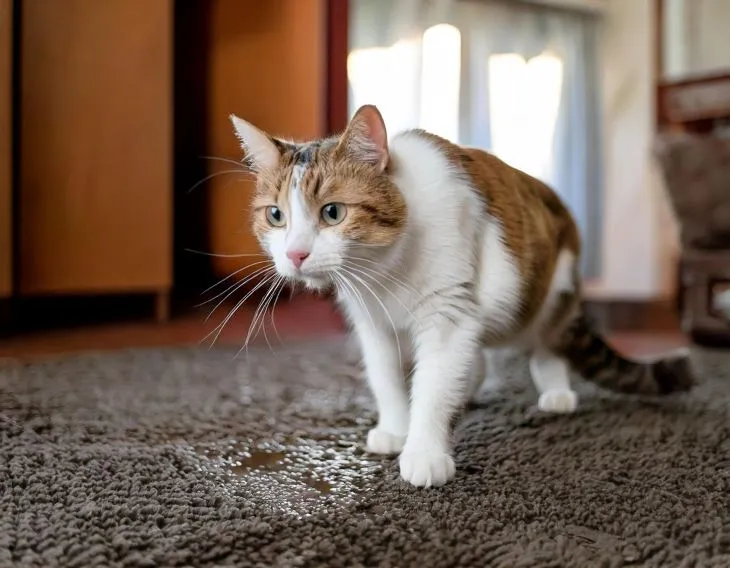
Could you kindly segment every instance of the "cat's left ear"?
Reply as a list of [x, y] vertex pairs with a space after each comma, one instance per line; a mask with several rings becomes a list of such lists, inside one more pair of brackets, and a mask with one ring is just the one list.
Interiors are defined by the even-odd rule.
[[240, 142], [242, 147], [246, 154], [246, 158], [252, 168], [257, 172], [266, 169], [272, 169], [278, 166], [281, 156], [279, 148], [271, 137], [248, 122], [232, 114], [231, 113], [230, 118], [233, 125], [236, 135]]
[[375, 166], [380, 173], [387, 167], [389, 159], [387, 136], [386, 128], [381, 114], [375, 105], [365, 105], [360, 107], [351, 120], [338, 145], [338, 150], [343, 151], [348, 158]]

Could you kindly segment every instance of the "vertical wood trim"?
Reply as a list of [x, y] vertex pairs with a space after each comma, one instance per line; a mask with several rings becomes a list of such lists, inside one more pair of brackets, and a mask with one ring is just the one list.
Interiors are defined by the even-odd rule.
[[655, 107], [655, 128], [658, 132], [662, 124], [662, 90], [660, 87], [663, 77], [664, 55], [664, 7], [663, 0], [654, 0], [653, 12], [654, 22], [654, 85]]
[[12, 82], [13, 0], [0, 0], [0, 297], [7, 297], [11, 295], [13, 278], [12, 271], [13, 260], [12, 217], [12, 144], [13, 131], [12, 124], [12, 100], [13, 86]]
[[327, 7], [327, 24], [326, 28], [327, 38], [326, 42], [327, 48], [327, 123], [326, 127], [328, 135], [344, 130], [348, 120], [348, 91], [347, 60], [349, 48], [349, 0], [328, 0]]

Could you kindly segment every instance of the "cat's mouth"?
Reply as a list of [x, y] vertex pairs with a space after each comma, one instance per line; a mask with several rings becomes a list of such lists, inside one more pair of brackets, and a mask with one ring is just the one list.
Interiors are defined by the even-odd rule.
[[302, 268], [294, 269], [291, 273], [287, 275], [291, 280], [303, 284], [311, 289], [322, 290], [331, 286], [333, 281], [332, 270], [328, 268], [310, 268], [304, 267]]
[[320, 274], [302, 274], [296, 279], [304, 283], [308, 288], [320, 291], [329, 288], [332, 284], [332, 279], [329, 274], [325, 273]]

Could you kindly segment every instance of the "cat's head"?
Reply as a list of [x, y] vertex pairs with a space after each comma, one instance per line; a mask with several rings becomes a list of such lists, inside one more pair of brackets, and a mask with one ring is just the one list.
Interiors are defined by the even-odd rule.
[[366, 105], [358, 110], [341, 136], [307, 143], [297, 143], [276, 139], [240, 118], [231, 116], [235, 131], [246, 154], [247, 163], [256, 176], [256, 189], [252, 204], [252, 220], [253, 230], [266, 253], [273, 259], [278, 274], [316, 289], [326, 288], [355, 261], [359, 263], [363, 258], [375, 259], [395, 243], [405, 228], [407, 211], [403, 197], [388, 175], [390, 160], [385, 126], [381, 114], [374, 106]]

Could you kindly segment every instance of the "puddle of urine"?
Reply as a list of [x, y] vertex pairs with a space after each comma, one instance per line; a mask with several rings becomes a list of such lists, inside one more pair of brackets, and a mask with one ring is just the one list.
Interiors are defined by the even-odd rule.
[[193, 449], [203, 460], [200, 464], [205, 471], [222, 474], [228, 494], [255, 495], [259, 503], [289, 511], [298, 511], [303, 514], [310, 513], [319, 508], [310, 500], [331, 499], [343, 504], [352, 500], [360, 493], [368, 490], [369, 481], [382, 469], [382, 462], [364, 455], [358, 441], [360, 433], [352, 430], [335, 435], [316, 435], [311, 438], [284, 438], [278, 441], [228, 440], [198, 445]]
[[306, 481], [307, 484], [315, 489], [322, 494], [327, 494], [331, 492], [332, 488], [332, 484], [322, 479], [310, 479]]
[[281, 466], [281, 462], [287, 455], [283, 452], [277, 452], [257, 451], [255, 450], [250, 453], [250, 457], [242, 459], [240, 464], [231, 468], [232, 473], [240, 474], [245, 473], [247, 469], [258, 468], [276, 469]]

